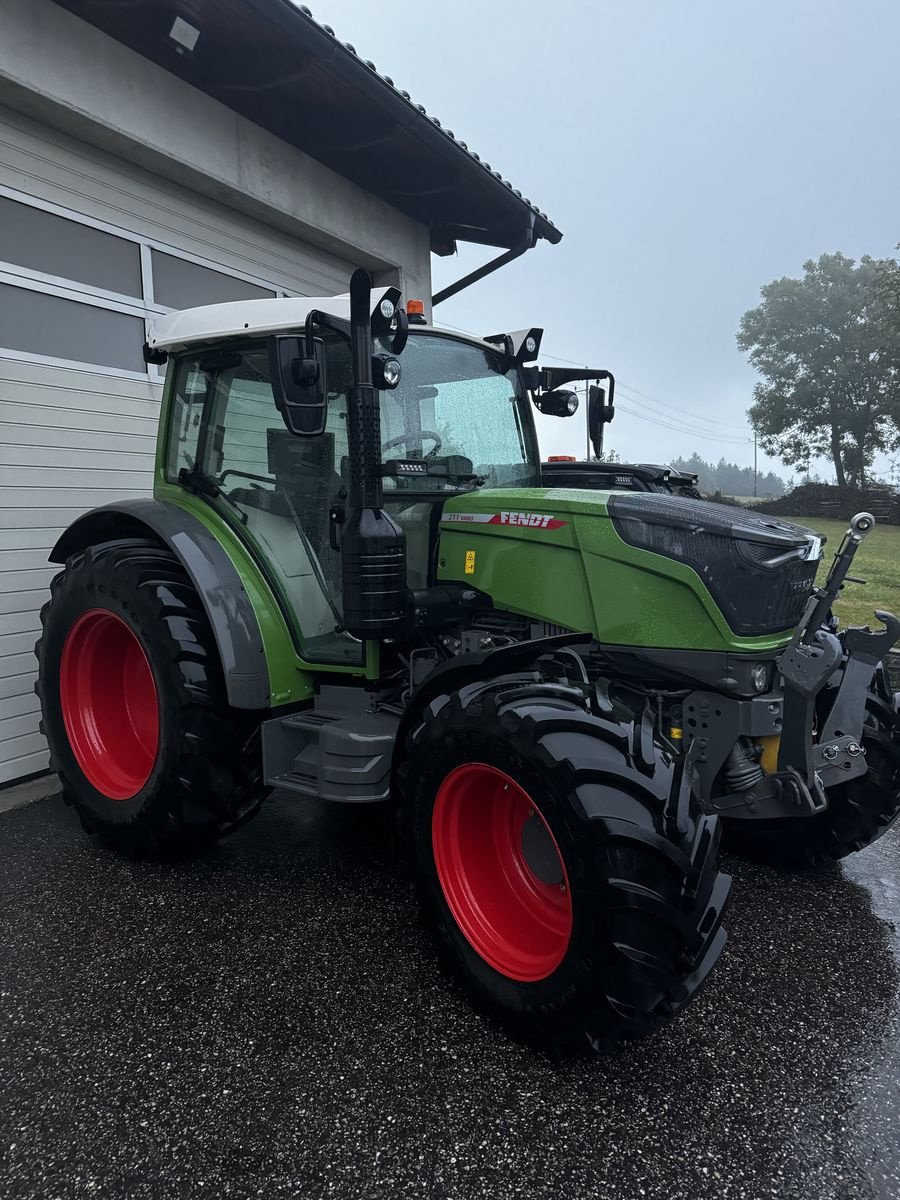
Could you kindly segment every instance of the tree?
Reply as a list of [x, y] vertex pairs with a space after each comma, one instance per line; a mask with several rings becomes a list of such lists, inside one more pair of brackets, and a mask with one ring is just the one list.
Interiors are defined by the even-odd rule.
[[[752, 467], [742, 467], [723, 458], [715, 465], [707, 462], [695, 451], [689, 459], [675, 458], [670, 465], [677, 470], [697, 474], [700, 490], [711, 494], [718, 492], [727, 496], [752, 496], [754, 489], [754, 472]], [[785, 493], [785, 482], [772, 472], [757, 474], [758, 494], [762, 497], [778, 497]]]
[[829, 456], [833, 462], [838, 485], [862, 485], [875, 453], [900, 447], [900, 397], [897, 366], [885, 344], [883, 305], [875, 284], [900, 263], [863, 257], [858, 264], [837, 252], [804, 263], [804, 278], [781, 278], [762, 287], [762, 304], [744, 314], [737, 336], [738, 344], [764, 379], [754, 389], [754, 403], [748, 414], [765, 451], [808, 473], [811, 458]]
[[870, 311], [886, 361], [896, 372], [900, 372], [900, 262], [894, 259], [886, 259], [878, 262], [872, 289], [873, 299]]

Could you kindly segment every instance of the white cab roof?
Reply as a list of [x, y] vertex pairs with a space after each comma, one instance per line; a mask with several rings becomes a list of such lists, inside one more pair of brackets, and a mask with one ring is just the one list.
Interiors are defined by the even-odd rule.
[[[346, 294], [342, 296], [262, 299], [232, 302], [193, 308], [155, 317], [149, 322], [148, 343], [150, 347], [162, 350], [180, 349], [196, 343], [213, 342], [229, 337], [263, 335], [284, 330], [302, 330], [310, 310], [317, 310], [350, 321], [350, 297]], [[372, 308], [376, 308], [387, 289], [372, 290]]]

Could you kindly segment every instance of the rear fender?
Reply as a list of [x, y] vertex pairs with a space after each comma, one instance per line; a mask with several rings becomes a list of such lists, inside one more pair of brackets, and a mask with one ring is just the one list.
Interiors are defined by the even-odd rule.
[[151, 536], [172, 551], [188, 575], [198, 594], [211, 625], [224, 675], [229, 703], [237, 709], [261, 709], [270, 707], [270, 688], [263, 641], [257, 619], [236, 567], [224, 548], [199, 520], [186, 511], [163, 501], [147, 499], [116, 502], [89, 512], [75, 521], [59, 538], [49, 555], [50, 561], [63, 564], [70, 556], [96, 544], [125, 536]]

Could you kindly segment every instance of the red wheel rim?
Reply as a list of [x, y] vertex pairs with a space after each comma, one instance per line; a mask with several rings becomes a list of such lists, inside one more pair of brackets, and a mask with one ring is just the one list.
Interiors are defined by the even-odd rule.
[[96, 609], [83, 613], [68, 632], [63, 648], [60, 666], [60, 704], [68, 740], [79, 767], [92, 786], [111, 800], [126, 800], [140, 791], [151, 774], [157, 753], [159, 737], [158, 694], [149, 661], [134, 631], [124, 620], [108, 610]]
[[437, 794], [432, 818], [432, 842], [436, 867], [443, 894], [460, 930], [479, 955], [496, 970], [512, 980], [532, 982], [549, 977], [565, 957], [573, 927], [571, 892], [565, 866], [554, 836], [534, 801], [512, 778], [492, 766], [475, 763], [457, 767], [446, 776]]

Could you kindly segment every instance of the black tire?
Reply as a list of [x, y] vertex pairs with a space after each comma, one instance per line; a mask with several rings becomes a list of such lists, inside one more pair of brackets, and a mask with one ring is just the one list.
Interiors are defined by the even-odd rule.
[[[592, 716], [567, 689], [534, 680], [509, 679], [474, 685], [432, 702], [410, 735], [398, 777], [422, 909], [436, 939], [441, 960], [478, 1005], [528, 1042], [605, 1053], [620, 1042], [648, 1034], [686, 1005], [713, 967], [726, 941], [720, 924], [731, 881], [717, 870], [718, 820], [700, 813], [687, 780], [681, 781], [667, 758], [641, 738], [641, 728]], [[451, 911], [438, 875], [432, 833], [434, 806], [442, 785], [457, 768], [474, 762], [502, 772], [524, 791], [554, 838], [571, 894], [571, 933], [560, 963], [544, 978], [523, 982], [497, 970], [473, 947]]]
[[[41, 728], [49, 743], [52, 768], [59, 776], [65, 801], [77, 810], [84, 828], [119, 849], [135, 855], [195, 850], [234, 830], [257, 813], [264, 794], [258, 745], [259, 718], [229, 708], [215, 641], [197, 593], [174, 555], [152, 542], [130, 539], [99, 544], [71, 557], [51, 584], [51, 598], [41, 612], [42, 635], [35, 648], [40, 670], [36, 687], [42, 709]], [[151, 672], [157, 700], [156, 751], [149, 753], [147, 779], [131, 797], [114, 798], [89, 780], [72, 746], [63, 715], [61, 671], [65, 641], [78, 620], [97, 614], [108, 624], [123, 623], [136, 638]], [[66, 693], [67, 712], [77, 700], [77, 689]]]
[[728, 847], [745, 856], [764, 863], [793, 870], [804, 870], [837, 861], [869, 845], [883, 835], [900, 816], [900, 726], [894, 705], [873, 691], [867, 701], [867, 714], [862, 741], [866, 753], [867, 771], [865, 775], [827, 789], [829, 804], [825, 811], [815, 816], [758, 821], [729, 819], [725, 822]]

